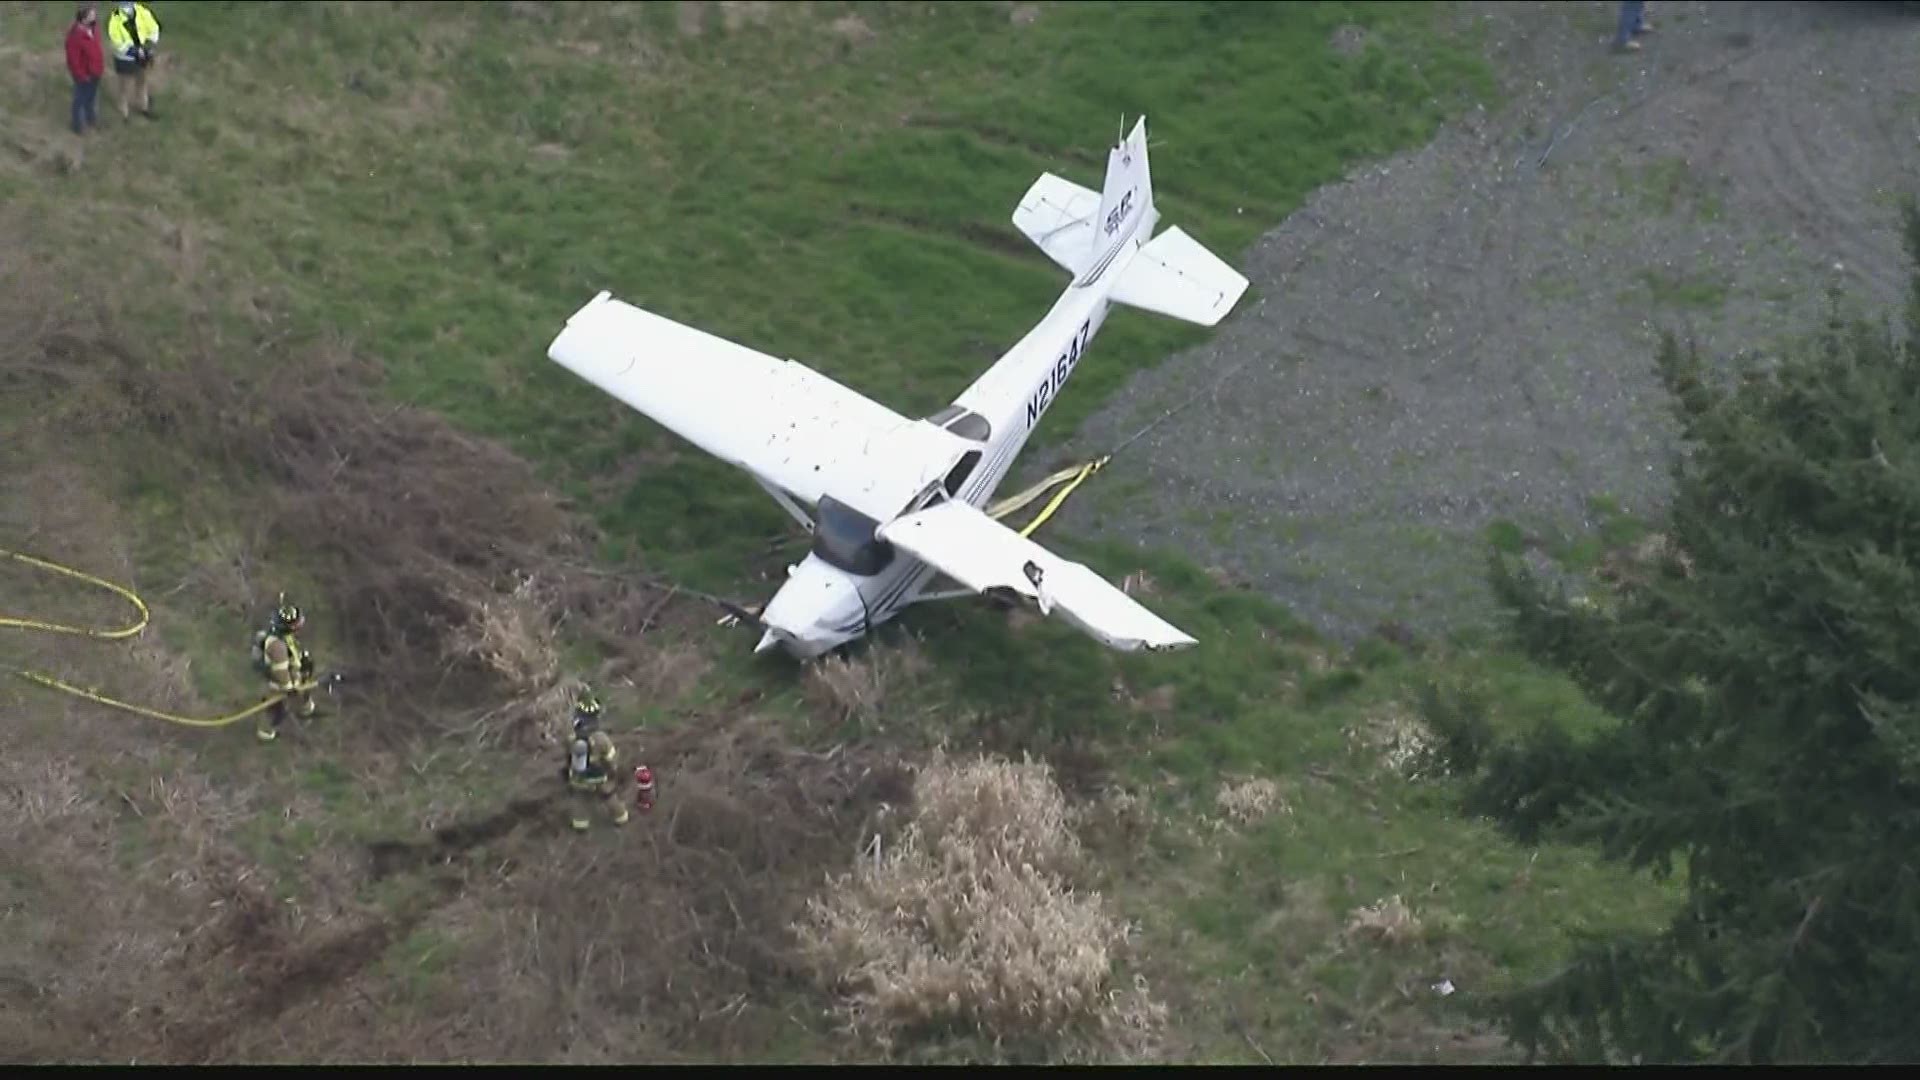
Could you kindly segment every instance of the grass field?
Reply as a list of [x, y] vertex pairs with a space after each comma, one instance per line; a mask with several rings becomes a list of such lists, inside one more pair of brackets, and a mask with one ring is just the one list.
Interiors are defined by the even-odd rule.
[[[370, 358], [383, 401], [411, 403], [509, 447], [602, 527], [604, 566], [644, 566], [698, 587], [749, 594], [786, 519], [758, 489], [547, 363], [543, 350], [569, 314], [599, 289], [822, 370], [905, 412], [936, 410], [1043, 312], [1063, 281], [1006, 221], [1024, 187], [1044, 169], [1093, 185], [1122, 115], [1148, 112], [1162, 215], [1228, 258], [1354, 162], [1417, 142], [1493, 81], [1441, 4], [914, 4], [398, 5], [165, 5], [167, 68], [157, 86], [158, 123], [120, 123], [107, 87], [101, 131], [75, 151], [56, 52], [64, 7], [12, 8], [0, 26], [0, 183], [9, 291], [75, 299], [90, 287], [155, 369], [219, 360], [298, 395], [316, 347]], [[1503, 1052], [1470, 1023], [1480, 992], [1551, 967], [1570, 931], [1657, 920], [1670, 894], [1564, 850], [1520, 850], [1455, 812], [1445, 777], [1408, 778], [1416, 689], [1432, 677], [1480, 680], [1514, 723], [1589, 716], [1564, 686], [1492, 651], [1327, 646], [1279, 610], [1166, 555], [1102, 549], [1050, 537], [1115, 578], [1144, 572], [1151, 604], [1204, 643], [1174, 657], [1117, 658], [1068, 629], [961, 604], [915, 613], [854, 659], [868, 698], [742, 655], [750, 644], [691, 608], [623, 644], [561, 639], [569, 664], [645, 674], [610, 689], [622, 732], [644, 719], [651, 746], [692, 747], [662, 796], [696, 805], [695, 777], [730, 776], [739, 797], [708, 795], [701, 811], [738, 813], [762, 787], [740, 730], [807, 754], [845, 745], [909, 763], [939, 742], [1049, 759], [1077, 800], [1146, 807], [1092, 838], [1095, 885], [1141, 930], [1136, 969], [1173, 1010], [1167, 1053], [1185, 1061], [1489, 1059]], [[608, 868], [544, 835], [514, 840], [512, 873], [467, 868], [460, 898], [425, 901], [445, 875], [428, 865], [363, 881], [351, 869], [366, 847], [415, 843], [419, 824], [491, 818], [547, 773], [549, 750], [392, 725], [342, 726], [263, 752], [239, 731], [139, 734], [134, 720], [76, 707], [71, 724], [115, 728], [108, 753], [68, 761], [46, 697], [7, 697], [9, 753], [73, 773], [77, 790], [139, 806], [156, 776], [209, 789], [198, 818], [105, 807], [87, 820], [118, 858], [120, 931], [181, 923], [155, 870], [214, 844], [253, 868], [296, 908], [381, 913], [368, 962], [342, 977], [379, 1008], [338, 1005], [335, 1041], [172, 1041], [160, 1056], [483, 1055], [537, 1059], [861, 1057], [818, 1020], [819, 995], [790, 979], [686, 967], [750, 1003], [738, 1028], [602, 994], [593, 1051], [514, 1028], [511, 999], [487, 1003], [495, 1025], [460, 1042], [476, 978], [529, 913], [565, 922], [582, 903], [551, 882]], [[85, 534], [93, 556], [143, 587], [201, 582], [251, 549], [253, 577], [156, 599], [157, 680], [181, 705], [246, 699], [235, 643], [275, 587], [309, 596], [324, 649], [345, 588], [260, 545], [244, 501], [260, 470], [195, 473], [177, 449], [131, 429], [93, 449], [52, 443], [12, 461], [5, 523], [46, 544]], [[1040, 436], [1058, 440], [1130, 373], [1196, 338], [1190, 329], [1138, 313], [1115, 317]], [[628, 833], [615, 866], [692, 876], [733, 847], [686, 825], [673, 852]], [[810, 886], [856, 839], [822, 832], [769, 875], [783, 889]], [[536, 989], [566, 998], [580, 1040], [593, 938], [537, 939], [582, 959]], [[59, 516], [33, 488], [56, 457], [91, 470]], [[8, 879], [7, 903], [45, 918], [58, 895], [40, 869]], [[7, 571], [0, 609], [69, 603], [71, 593]], [[646, 916], [594, 906], [650, 964], [684, 955], [649, 942]], [[1350, 926], [1355, 911], [1399, 895], [1412, 915], [1376, 940]], [[0, 960], [31, 982], [61, 959], [51, 947]], [[100, 662], [38, 645], [0, 658], [69, 667]], [[9, 423], [67, 407], [8, 392]], [[915, 1052], [950, 1058], [987, 1052], [964, 1039]], [[457, 522], [460, 533], [513, 529], [503, 517]], [[391, 721], [400, 705], [371, 700], [355, 709]]]

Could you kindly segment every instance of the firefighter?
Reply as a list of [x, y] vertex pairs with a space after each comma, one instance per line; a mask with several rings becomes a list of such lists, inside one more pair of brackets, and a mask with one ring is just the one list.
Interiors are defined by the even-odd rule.
[[304, 614], [298, 606], [288, 603], [283, 592], [269, 626], [254, 635], [254, 655], [257, 666], [264, 672], [271, 692], [285, 695], [262, 714], [256, 730], [257, 737], [264, 742], [274, 740], [281, 725], [296, 701], [301, 718], [313, 717], [317, 709], [310, 693], [314, 670], [314, 655], [303, 647], [296, 636], [305, 626]]
[[145, 3], [120, 1], [109, 15], [107, 22], [107, 36], [113, 52], [113, 64], [118, 83], [120, 111], [124, 120], [129, 117], [131, 106], [137, 94], [141, 113], [149, 119], [155, 119], [149, 89], [149, 69], [153, 63], [160, 36], [160, 25]]
[[613, 824], [622, 825], [629, 820], [629, 810], [617, 797], [614, 766], [618, 753], [610, 738], [599, 728], [601, 705], [591, 690], [584, 690], [575, 701], [567, 763], [563, 770], [572, 801], [571, 824], [576, 831], [584, 831], [590, 827], [590, 804], [597, 800], [608, 806]]

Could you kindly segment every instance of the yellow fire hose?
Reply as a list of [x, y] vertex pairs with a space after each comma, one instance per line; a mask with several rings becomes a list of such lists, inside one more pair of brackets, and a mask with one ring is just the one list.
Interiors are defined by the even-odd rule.
[[77, 635], [109, 640], [127, 638], [137, 634], [148, 625], [150, 613], [143, 601], [134, 593], [118, 585], [67, 567], [0, 547], [0, 554], [27, 565], [80, 580], [115, 593], [130, 602], [139, 611], [140, 617], [136, 623], [123, 628], [107, 630], [66, 625], [0, 615], [0, 627], [11, 627]]
[[[127, 600], [139, 611], [139, 621], [129, 626], [113, 629], [88, 628], [0, 614], [0, 626], [110, 640], [129, 638], [139, 633], [149, 624], [150, 612], [139, 596], [124, 587], [72, 568], [0, 547], [0, 555], [39, 569], [73, 578], [112, 592]], [[320, 680], [296, 685], [293, 691], [276, 694], [231, 715], [209, 719], [185, 717], [119, 701], [42, 673], [19, 670], [15, 675], [30, 682], [107, 706], [179, 725], [200, 728], [222, 727], [254, 715], [274, 705], [290, 693], [309, 691], [322, 684]]]

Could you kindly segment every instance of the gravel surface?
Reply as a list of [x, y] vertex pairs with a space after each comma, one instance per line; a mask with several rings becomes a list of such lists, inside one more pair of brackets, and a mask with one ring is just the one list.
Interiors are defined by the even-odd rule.
[[1920, 188], [1920, 11], [1893, 3], [1653, 3], [1643, 52], [1620, 55], [1608, 50], [1614, 3], [1479, 3], [1466, 9], [1509, 91], [1505, 106], [1464, 117], [1419, 151], [1365, 168], [1319, 193], [1239, 259], [1253, 290], [1209, 343], [1134, 379], [1076, 434], [1068, 452], [1095, 455], [1211, 383], [1220, 387], [1129, 447], [1058, 519], [1069, 532], [1178, 550], [1269, 594], [1334, 636], [1352, 639], [1390, 620], [1427, 634], [1481, 622], [1492, 610], [1485, 584], [1486, 525], [1503, 517], [1542, 531], [1591, 525], [1590, 496], [1605, 495], [1632, 512], [1654, 509], [1664, 496], [1671, 425], [1651, 359], [1662, 326], [1692, 333], [1713, 354], [1768, 347], [1819, 314], [1830, 285], [1894, 311], [1905, 291], [1894, 195]]

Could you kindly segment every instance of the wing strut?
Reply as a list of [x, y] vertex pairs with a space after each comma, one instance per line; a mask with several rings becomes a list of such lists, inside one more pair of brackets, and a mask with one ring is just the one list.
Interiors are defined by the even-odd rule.
[[815, 528], [815, 522], [795, 500], [786, 492], [765, 480], [756, 474], [752, 474], [755, 481], [792, 517], [798, 522], [807, 533], [811, 534]]

